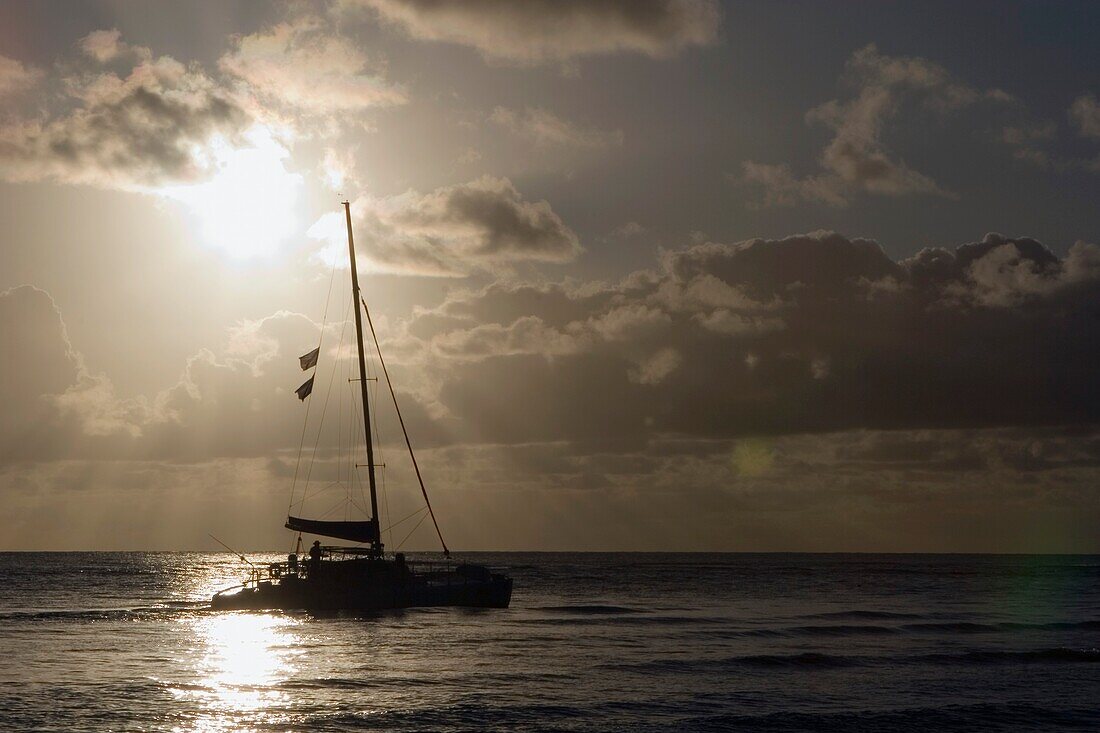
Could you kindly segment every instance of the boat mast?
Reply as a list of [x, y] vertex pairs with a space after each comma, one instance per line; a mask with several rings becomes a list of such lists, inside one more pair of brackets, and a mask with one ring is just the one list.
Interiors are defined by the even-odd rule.
[[364, 344], [360, 306], [361, 296], [358, 280], [349, 201], [344, 201], [350, 261], [352, 288], [353, 292], [361, 393], [363, 409], [367, 461], [373, 529], [372, 550], [375, 555], [381, 556], [383, 550], [378, 513], [375, 468], [364, 351]]

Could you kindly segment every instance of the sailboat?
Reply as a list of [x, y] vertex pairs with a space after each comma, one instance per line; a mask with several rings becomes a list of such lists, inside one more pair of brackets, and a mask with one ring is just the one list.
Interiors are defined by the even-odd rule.
[[[349, 201], [343, 202], [346, 221], [358, 363], [358, 379], [363, 412], [366, 460], [370, 501], [370, 517], [365, 520], [334, 520], [297, 516], [289, 510], [284, 527], [298, 533], [296, 549], [284, 561], [261, 566], [252, 565], [244, 582], [216, 593], [210, 602], [213, 609], [248, 610], [367, 611], [416, 607], [447, 606], [507, 608], [511, 600], [512, 579], [485, 566], [451, 561], [449, 552], [436, 525], [445, 558], [444, 562], [420, 563], [408, 561], [402, 552], [386, 555], [379, 524], [378, 493], [362, 320], [365, 313], [377, 349], [377, 339], [359, 286]], [[423, 494], [428, 514], [435, 519], [391, 383], [394, 405]], [[300, 554], [303, 534], [358, 543], [353, 546], [322, 545], [317, 539], [307, 554]], [[316, 363], [319, 350], [303, 356], [303, 366]], [[312, 378], [298, 390], [300, 398], [312, 389]], [[379, 350], [379, 361], [389, 384], [389, 377]]]

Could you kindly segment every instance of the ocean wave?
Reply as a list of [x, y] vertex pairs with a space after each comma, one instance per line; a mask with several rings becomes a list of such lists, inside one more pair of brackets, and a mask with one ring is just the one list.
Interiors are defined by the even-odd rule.
[[792, 636], [815, 636], [842, 637], [876, 635], [891, 635], [901, 633], [897, 627], [874, 625], [810, 625], [806, 626], [787, 627], [781, 630]]
[[910, 619], [917, 619], [930, 618], [925, 614], [853, 609], [841, 611], [816, 613], [801, 615], [794, 618], [817, 619], [865, 619], [869, 620]]
[[931, 622], [906, 624], [899, 627], [906, 631], [970, 633], [995, 633], [1016, 630], [1061, 630], [1084, 629], [1100, 629], [1100, 620], [1085, 620], [1074, 622], [991, 622], [987, 623], [971, 622]]
[[617, 670], [644, 673], [692, 672], [717, 671], [739, 668], [812, 668], [823, 669], [861, 666], [866, 662], [860, 657], [827, 654], [816, 652], [806, 652], [791, 654], [765, 654], [732, 656], [719, 659], [684, 659], [674, 658], [650, 660], [644, 662], [607, 665]]
[[732, 731], [747, 730], [771, 733], [815, 731], [935, 730], [939, 733], [971, 733], [975, 730], [991, 730], [1002, 731], [1067, 729], [1084, 730], [1093, 729], [1100, 719], [1095, 709], [1068, 710], [1015, 702], [970, 704], [946, 704], [923, 707], [802, 712], [790, 711], [766, 713], [758, 715], [730, 713], [695, 717], [678, 721], [676, 727], [698, 731]]
[[680, 616], [654, 615], [639, 611], [627, 612], [585, 612], [563, 613], [561, 617], [516, 618], [510, 622], [520, 624], [529, 625], [564, 626], [657, 626], [673, 628], [703, 625], [720, 625], [728, 623], [728, 619], [710, 616]]
[[939, 653], [916, 655], [846, 655], [815, 652], [743, 655], [714, 659], [665, 658], [632, 663], [617, 663], [606, 666], [615, 670], [639, 673], [702, 673], [745, 668], [776, 669], [837, 669], [874, 666], [893, 667], [900, 665], [929, 665], [968, 666], [1028, 664], [1040, 663], [1053, 664], [1100, 663], [1100, 649], [1073, 649], [1061, 647], [1057, 648], [1017, 651], [995, 650], [972, 650], [954, 653]]
[[151, 606], [116, 609], [76, 609], [0, 612], [0, 620], [13, 621], [47, 621], [51, 620], [62, 621], [129, 620], [134, 619], [197, 613], [209, 610], [209, 603], [204, 600], [194, 602], [175, 602]]
[[642, 609], [637, 609], [623, 606], [605, 605], [560, 605], [556, 606], [545, 606], [535, 607], [535, 610], [547, 611], [572, 614], [580, 614], [585, 615], [589, 614], [598, 615], [624, 614], [643, 613]]
[[959, 653], [936, 653], [910, 657], [908, 661], [913, 662], [955, 665], [1008, 665], [1026, 663], [1072, 664], [1089, 663], [1100, 663], [1100, 649], [1075, 649], [1059, 647], [1046, 649], [1014, 651], [1004, 650], [975, 650]]

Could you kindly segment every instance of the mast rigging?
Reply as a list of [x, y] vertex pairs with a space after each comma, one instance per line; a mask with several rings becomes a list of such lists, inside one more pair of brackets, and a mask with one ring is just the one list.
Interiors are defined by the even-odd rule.
[[379, 528], [375, 466], [368, 392], [368, 382], [366, 372], [362, 319], [359, 304], [362, 298], [358, 279], [350, 207], [350, 201], [344, 201], [350, 263], [359, 367], [359, 381], [362, 400], [369, 486], [371, 507], [371, 522], [373, 526], [372, 550], [380, 556], [383, 548]]

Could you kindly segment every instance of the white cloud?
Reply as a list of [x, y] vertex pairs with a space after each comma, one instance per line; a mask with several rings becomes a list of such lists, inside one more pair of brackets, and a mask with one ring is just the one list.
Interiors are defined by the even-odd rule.
[[301, 111], [322, 114], [402, 105], [409, 99], [403, 88], [387, 80], [384, 75], [385, 67], [379, 60], [370, 58], [350, 41], [316, 19], [305, 18], [292, 23], [284, 22], [260, 32], [235, 38], [233, 50], [223, 56], [218, 64], [223, 70], [247, 82], [252, 91], [264, 99], [281, 103]]

